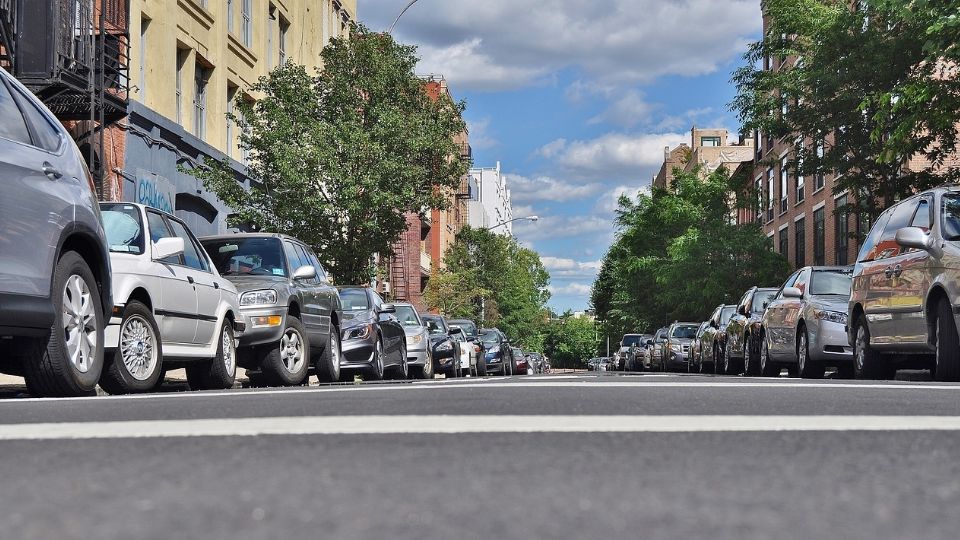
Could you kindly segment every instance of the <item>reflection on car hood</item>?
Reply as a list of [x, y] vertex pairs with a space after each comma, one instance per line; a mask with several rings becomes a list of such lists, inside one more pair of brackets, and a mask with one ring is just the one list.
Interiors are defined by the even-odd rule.
[[826, 295], [824, 296], [815, 296], [810, 298], [810, 306], [821, 309], [846, 313], [848, 309], [848, 298], [841, 295]]
[[267, 275], [234, 274], [223, 277], [233, 283], [240, 293], [248, 291], [269, 288], [273, 288], [280, 292], [289, 285], [287, 278]]
[[344, 328], [352, 327], [363, 324], [368, 324], [374, 321], [374, 313], [370, 310], [362, 310], [360, 311], [344, 311], [342, 314], [343, 324]]

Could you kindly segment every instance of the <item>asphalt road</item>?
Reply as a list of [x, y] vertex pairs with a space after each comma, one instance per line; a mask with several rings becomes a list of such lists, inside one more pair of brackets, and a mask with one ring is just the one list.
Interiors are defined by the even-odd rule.
[[210, 539], [336, 538], [341, 539], [728, 538], [956, 539], [960, 518], [960, 385], [907, 381], [876, 383], [647, 375], [591, 374], [233, 391], [210, 393], [173, 392], [146, 396], [48, 400], [0, 399], [0, 538], [37, 539]]

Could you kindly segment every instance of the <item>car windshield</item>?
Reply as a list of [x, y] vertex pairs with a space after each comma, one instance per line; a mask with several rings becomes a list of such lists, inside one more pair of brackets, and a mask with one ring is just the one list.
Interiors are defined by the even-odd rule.
[[371, 308], [366, 292], [361, 289], [345, 289], [340, 291], [340, 296], [344, 311], [363, 311], [370, 310]]
[[116, 253], [143, 254], [145, 249], [143, 229], [141, 216], [139, 210], [136, 206], [123, 204], [101, 205], [101, 215], [110, 251]]
[[241, 275], [287, 277], [287, 273], [282, 246], [278, 238], [263, 237], [249, 238], [210, 239], [200, 241], [213, 261], [222, 276]]
[[482, 343], [488, 344], [492, 344], [499, 343], [499, 337], [497, 333], [492, 331], [481, 333], [480, 338]]
[[849, 296], [851, 292], [851, 285], [852, 281], [851, 274], [845, 271], [814, 271], [811, 278], [810, 295], [832, 295]]
[[472, 322], [468, 320], [456, 320], [450, 322], [451, 326], [455, 326], [461, 329], [466, 337], [476, 337], [478, 330], [476, 325]]
[[960, 240], [960, 192], [951, 192], [944, 195], [942, 199], [942, 233], [945, 240], [954, 241]]
[[622, 340], [622, 347], [630, 347], [634, 345], [640, 345], [642, 339], [642, 335], [625, 335]]
[[428, 330], [429, 334], [434, 335], [444, 335], [448, 333], [446, 329], [442, 320], [436, 317], [423, 317], [423, 321]]
[[417, 327], [421, 325], [421, 323], [418, 319], [416, 311], [412, 306], [398, 305], [396, 307], [396, 311], [395, 315], [399, 322], [405, 326]]
[[735, 313], [735, 306], [726, 306], [721, 309], [720, 318], [720, 324], [723, 325], [727, 324]]
[[694, 338], [698, 329], [698, 325], [677, 325], [673, 330], [670, 337], [681, 339], [690, 339]]
[[758, 314], [763, 314], [767, 304], [772, 300], [776, 293], [776, 291], [757, 291], [754, 296], [751, 308], [753, 313]]

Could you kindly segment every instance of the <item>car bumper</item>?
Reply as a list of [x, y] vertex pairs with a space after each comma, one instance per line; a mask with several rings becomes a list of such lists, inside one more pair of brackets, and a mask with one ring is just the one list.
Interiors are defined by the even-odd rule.
[[[248, 347], [266, 344], [273, 344], [279, 342], [282, 336], [286, 324], [287, 308], [275, 308], [261, 309], [241, 309], [241, 315], [246, 324], [246, 328], [240, 339], [240, 347]], [[279, 316], [279, 324], [270, 324], [275, 322]]]
[[820, 321], [818, 327], [812, 327], [808, 333], [809, 337], [809, 350], [810, 358], [816, 361], [838, 360], [843, 361], [853, 361], [853, 350], [850, 345], [844, 324], [826, 321]]
[[667, 358], [664, 366], [668, 369], [678, 368], [679, 369], [686, 369], [688, 364], [689, 358], [689, 353], [671, 353]]
[[415, 366], [425, 366], [427, 361], [429, 357], [427, 353], [426, 349], [408, 349], [407, 353], [408, 355], [408, 365]]
[[487, 371], [497, 373], [504, 371], [504, 364], [501, 358], [489, 358], [489, 357], [485, 359]]
[[374, 353], [376, 349], [376, 335], [372, 333], [370, 337], [359, 339], [344, 340], [341, 345], [342, 351], [341, 368], [365, 368], [373, 365], [374, 357]]

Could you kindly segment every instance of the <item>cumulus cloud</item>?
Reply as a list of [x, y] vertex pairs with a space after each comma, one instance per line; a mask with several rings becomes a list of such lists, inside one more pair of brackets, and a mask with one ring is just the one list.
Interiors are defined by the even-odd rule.
[[553, 157], [563, 150], [566, 146], [567, 142], [566, 139], [561, 138], [553, 141], [543, 146], [536, 151], [535, 154], [548, 159]]
[[626, 127], [632, 127], [650, 123], [652, 115], [660, 106], [647, 102], [641, 93], [635, 90], [631, 90], [614, 99], [613, 103], [602, 113], [590, 119], [589, 124], [597, 124], [606, 123]]
[[576, 172], [583, 177], [604, 179], [631, 178], [637, 179], [649, 177], [662, 164], [665, 146], [672, 148], [683, 142], [689, 143], [689, 133], [642, 134], [610, 133], [591, 140], [574, 141], [567, 144], [557, 157], [557, 162], [568, 169]]
[[581, 199], [596, 194], [602, 187], [595, 183], [571, 182], [560, 180], [547, 176], [540, 176], [532, 178], [516, 174], [507, 174], [507, 184], [511, 192], [512, 200], [517, 202], [542, 201], [563, 202]]
[[541, 260], [546, 270], [550, 273], [552, 278], [594, 278], [597, 274], [601, 265], [601, 261], [579, 261], [572, 259], [547, 256], [542, 256]]
[[610, 220], [595, 216], [570, 216], [549, 215], [540, 217], [539, 222], [516, 222], [513, 228], [513, 232], [518, 239], [525, 241], [533, 241], [549, 239], [553, 240], [586, 236], [596, 236], [604, 234], [613, 235], [613, 225]]
[[639, 186], [628, 186], [620, 185], [606, 192], [599, 198], [595, 207], [595, 211], [600, 213], [611, 214], [618, 209], [620, 196], [626, 196], [634, 199], [641, 192], [649, 195], [651, 192], [651, 185]]
[[570, 283], [563, 286], [548, 286], [549, 293], [554, 296], [584, 296], [589, 297], [592, 291], [591, 286], [583, 283]]

